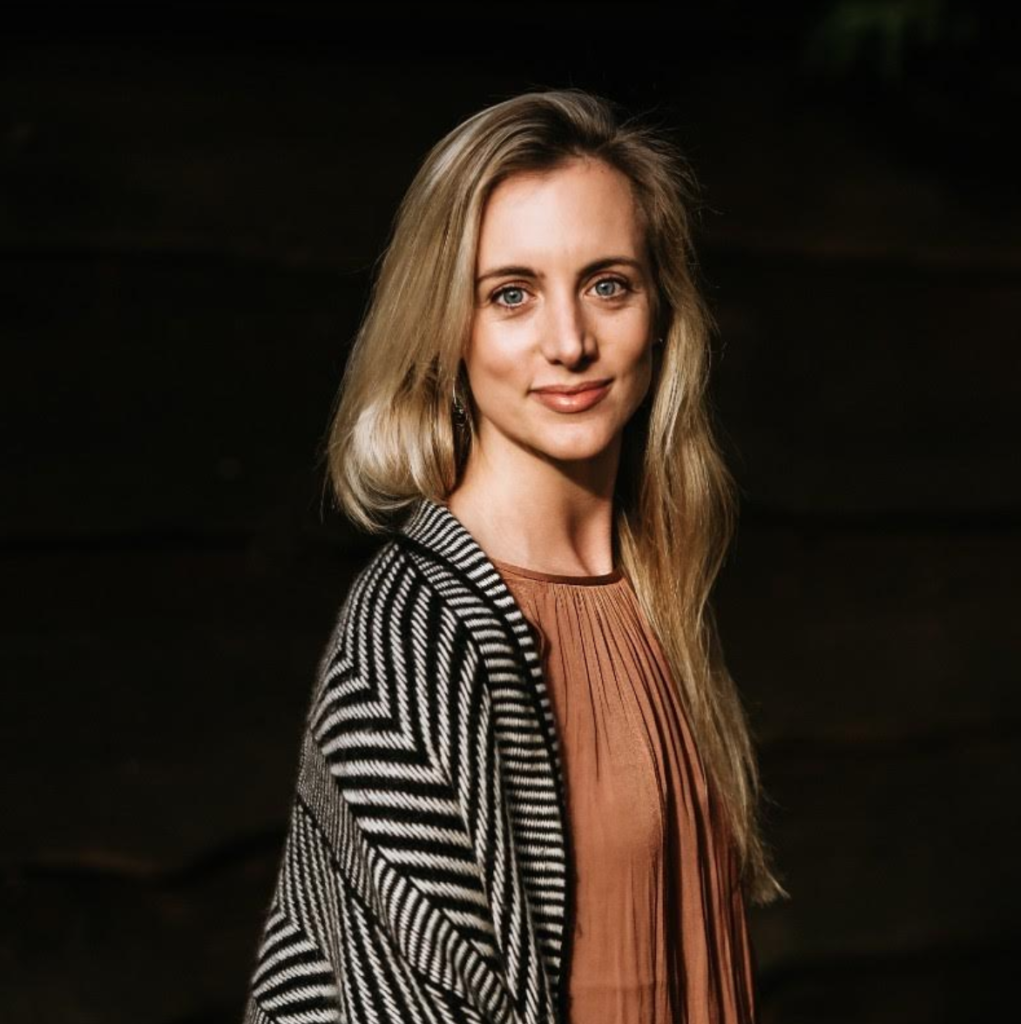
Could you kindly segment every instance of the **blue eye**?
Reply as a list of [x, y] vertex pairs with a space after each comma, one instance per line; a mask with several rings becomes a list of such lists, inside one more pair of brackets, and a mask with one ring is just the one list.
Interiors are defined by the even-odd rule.
[[[627, 292], [629, 289], [627, 282], [620, 278], [614, 277], [608, 277], [598, 280], [594, 286], [597, 290], [601, 285], [607, 284], [611, 284], [620, 286], [621, 290]], [[605, 298], [616, 298], [621, 292], [607, 293], [604, 292], [600, 295]]]
[[[494, 301], [504, 294], [517, 292], [522, 294], [525, 290], [518, 286], [506, 286], [494, 292], [493, 297]], [[520, 302], [512, 302], [508, 304], [498, 302], [497, 305], [504, 305], [510, 308], [515, 307], [521, 304]]]

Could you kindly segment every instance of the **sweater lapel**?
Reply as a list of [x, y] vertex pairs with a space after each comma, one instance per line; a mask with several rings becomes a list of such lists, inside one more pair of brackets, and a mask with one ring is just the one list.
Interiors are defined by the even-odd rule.
[[[474, 538], [446, 505], [421, 497], [399, 529], [398, 542], [410, 549], [414, 558], [428, 560], [430, 575], [442, 574], [448, 579], [451, 602], [478, 642], [486, 667], [502, 788], [525, 907], [516, 907], [520, 894], [512, 890], [507, 900], [514, 905], [494, 908], [499, 930], [509, 946], [508, 979], [517, 987], [523, 1007], [529, 1003], [541, 1019], [546, 1019], [547, 999], [559, 1004], [565, 941], [565, 922], [571, 919], [566, 796], [557, 727], [535, 640], [525, 617], [499, 572]], [[491, 781], [475, 778], [472, 785], [486, 789]], [[538, 952], [542, 965], [534, 962]]]

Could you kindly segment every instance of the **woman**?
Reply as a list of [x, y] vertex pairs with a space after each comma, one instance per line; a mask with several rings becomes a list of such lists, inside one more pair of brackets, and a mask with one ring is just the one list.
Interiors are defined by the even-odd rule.
[[344, 376], [329, 443], [329, 472], [340, 506], [354, 523], [390, 538], [352, 584], [322, 660], [307, 720], [290, 827], [250, 989], [246, 1020], [571, 1022], [578, 1024], [754, 1021], [754, 958], [746, 927], [745, 898], [764, 904], [787, 894], [771, 871], [758, 823], [759, 783], [747, 722], [721, 652], [708, 596], [734, 527], [733, 485], [713, 440], [705, 399], [710, 318], [695, 286], [690, 224], [693, 181], [677, 151], [658, 130], [619, 118], [612, 104], [577, 89], [524, 94], [481, 111], [453, 130], [428, 155], [404, 199]]

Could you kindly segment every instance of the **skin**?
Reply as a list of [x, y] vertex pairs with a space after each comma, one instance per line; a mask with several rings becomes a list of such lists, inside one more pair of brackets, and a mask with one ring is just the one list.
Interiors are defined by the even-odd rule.
[[[619, 464], [623, 428], [648, 394], [653, 375], [652, 280], [637, 212], [627, 177], [602, 162], [585, 158], [546, 172], [519, 174], [499, 184], [484, 210], [476, 263], [476, 302], [470, 338], [464, 357], [479, 432], [461, 481], [445, 502], [490, 557], [544, 572], [581, 576], [612, 572], [613, 491]], [[605, 398], [587, 411], [564, 413], [548, 409], [531, 391], [550, 384], [571, 384], [603, 378], [613, 379]], [[636, 265], [619, 262], [586, 272], [593, 262], [609, 257], [629, 257]], [[478, 281], [493, 269], [528, 267], [534, 274], [504, 273]]]

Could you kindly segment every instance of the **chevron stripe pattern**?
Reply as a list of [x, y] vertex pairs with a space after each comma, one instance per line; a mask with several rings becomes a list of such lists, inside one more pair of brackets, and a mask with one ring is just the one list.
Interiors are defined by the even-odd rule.
[[565, 924], [571, 913], [564, 781], [555, 721], [532, 629], [482, 548], [446, 506], [424, 498], [351, 585], [318, 669], [301, 748], [297, 784], [282, 858], [251, 978], [244, 1024], [319, 1022], [558, 1024], [565, 957]]

